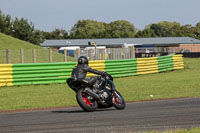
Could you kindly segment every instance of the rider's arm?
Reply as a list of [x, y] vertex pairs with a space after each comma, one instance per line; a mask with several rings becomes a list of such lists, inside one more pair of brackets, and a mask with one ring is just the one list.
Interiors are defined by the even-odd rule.
[[89, 72], [99, 75], [103, 75], [107, 72], [101, 71], [100, 71], [90, 68], [92, 67], [87, 66], [86, 71]]

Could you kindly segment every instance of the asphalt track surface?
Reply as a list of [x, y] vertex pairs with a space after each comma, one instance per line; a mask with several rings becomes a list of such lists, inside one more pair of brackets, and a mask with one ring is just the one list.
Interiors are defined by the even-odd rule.
[[45, 133], [49, 132], [56, 133], [64, 133], [68, 132], [73, 133], [75, 132], [80, 133], [84, 132], [87, 133], [94, 132], [98, 133], [111, 132], [113, 133], [118, 132], [127, 132], [150, 131], [155, 130], [160, 131], [178, 129], [189, 129], [193, 127], [200, 127], [200, 98], [187, 98], [183, 99], [165, 100], [154, 101], [140, 102], [128, 103], [125, 110], [117, 110], [113, 108], [98, 110], [94, 112], [85, 112], [79, 107], [59, 109], [50, 110], [22, 112], [8, 113], [0, 113], [0, 133], [39, 133]]

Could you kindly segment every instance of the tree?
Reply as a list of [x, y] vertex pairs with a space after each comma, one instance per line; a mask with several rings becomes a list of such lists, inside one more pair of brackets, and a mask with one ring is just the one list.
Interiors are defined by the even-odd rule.
[[194, 34], [195, 38], [200, 39], [200, 22], [199, 22], [195, 25], [195, 29]]
[[0, 9], [0, 32], [4, 33], [6, 27], [5, 26], [5, 16]]
[[20, 20], [17, 18], [16, 18], [13, 25], [13, 29], [12, 33], [13, 31], [13, 36], [22, 40], [29, 41], [31, 40], [31, 36], [33, 31], [34, 31], [34, 26], [31, 21], [30, 24], [29, 24], [27, 19], [21, 18]]
[[160, 22], [148, 25], [145, 29], [149, 29], [153, 30], [153, 31], [157, 37], [169, 37], [180, 36], [184, 36], [184, 34], [182, 34], [182, 29], [180, 23], [174, 22], [164, 21], [162, 21]]
[[181, 24], [177, 22], [161, 21], [163, 22], [159, 22], [158, 24], [166, 28], [167, 32], [166, 31], [166, 36], [169, 36], [167, 37], [172, 36], [170, 37], [177, 36], [183, 36], [181, 33]]
[[52, 32], [48, 32], [42, 31], [42, 35], [43, 35], [45, 39], [53, 39], [52, 36]]
[[105, 37], [105, 25], [107, 25], [103, 22], [99, 22], [92, 20], [79, 20], [72, 28], [70, 32], [70, 38], [80, 38], [78, 39], [85, 38], [101, 38]]
[[42, 35], [43, 35], [45, 39], [68, 39], [69, 37], [68, 32], [66, 30], [62, 29], [55, 29], [54, 31], [50, 32], [46, 32], [42, 31]]
[[193, 27], [191, 26], [193, 25], [187, 24], [185, 26], [184, 24], [181, 28], [181, 31], [184, 36], [193, 37], [194, 39], [195, 35], [195, 28]]
[[52, 32], [51, 37], [52, 35], [52, 39], [67, 39], [68, 37], [68, 32], [63, 29], [56, 29]]
[[40, 45], [39, 44], [43, 42], [44, 42], [45, 38], [43, 34], [40, 30], [34, 30], [32, 33], [31, 37], [29, 41], [30, 42], [34, 44]]
[[164, 37], [168, 36], [168, 31], [170, 30], [166, 27], [162, 25], [158, 24], [152, 24], [150, 28], [150, 29], [154, 31], [155, 35], [158, 37]]
[[11, 35], [12, 31], [12, 28], [13, 22], [10, 15], [4, 15], [0, 9], [0, 32], [4, 33], [8, 35]]
[[143, 29], [145, 30], [138, 31], [135, 36], [137, 38], [143, 38], [152, 37], [156, 37], [156, 36], [153, 30], [151, 29]]
[[135, 29], [134, 25], [129, 22], [125, 20], [120, 20], [116, 21], [109, 23], [108, 27], [106, 32], [113, 38], [131, 38], [135, 36]]

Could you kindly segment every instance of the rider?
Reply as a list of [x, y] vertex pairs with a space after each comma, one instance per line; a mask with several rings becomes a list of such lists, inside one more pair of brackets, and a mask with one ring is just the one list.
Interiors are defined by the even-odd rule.
[[98, 81], [98, 77], [100, 76], [87, 77], [86, 79], [86, 75], [88, 71], [89, 72], [99, 75], [106, 75], [107, 73], [103, 71], [99, 71], [91, 68], [88, 64], [88, 60], [87, 57], [83, 56], [80, 56], [78, 59], [78, 65], [73, 69], [71, 77], [77, 80], [84, 80], [82, 81], [86, 80], [86, 82], [90, 83], [88, 84], [94, 87], [95, 81], [97, 82]]

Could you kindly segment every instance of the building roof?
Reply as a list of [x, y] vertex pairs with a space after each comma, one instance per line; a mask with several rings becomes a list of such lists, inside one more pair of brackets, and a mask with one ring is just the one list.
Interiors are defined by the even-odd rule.
[[73, 46], [78, 46], [85, 47], [89, 45], [88, 42], [96, 42], [98, 46], [109, 46], [107, 47], [114, 46], [120, 46], [126, 43], [127, 44], [152, 45], [171, 45], [188, 44], [200, 44], [200, 40], [195, 39], [190, 37], [161, 37], [157, 38], [120, 38], [102, 39], [75, 39], [57, 40], [47, 40], [43, 43], [40, 45], [43, 47], [56, 47]]

